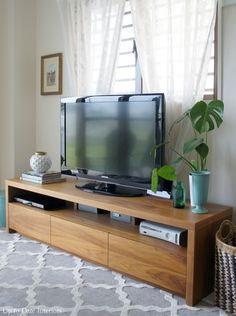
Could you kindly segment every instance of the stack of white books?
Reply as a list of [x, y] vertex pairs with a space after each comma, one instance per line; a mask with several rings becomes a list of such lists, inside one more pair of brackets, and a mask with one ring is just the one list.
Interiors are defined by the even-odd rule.
[[50, 171], [43, 173], [39, 173], [32, 171], [22, 172], [21, 178], [22, 180], [36, 183], [43, 184], [59, 182], [65, 181], [65, 177], [64, 179], [61, 175], [61, 172], [51, 171]]

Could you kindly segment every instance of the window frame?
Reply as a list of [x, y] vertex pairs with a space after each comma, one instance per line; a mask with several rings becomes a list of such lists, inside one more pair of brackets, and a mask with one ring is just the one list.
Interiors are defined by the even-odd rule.
[[218, 34], [219, 36], [218, 29], [218, 5], [217, 7], [216, 18], [215, 22], [214, 35], [214, 74], [213, 72], [214, 80], [213, 89], [213, 93], [211, 94], [204, 93], [204, 95], [203, 99], [206, 100], [211, 101], [209, 100], [214, 100], [217, 98], [218, 90], [217, 92], [218, 80], [217, 68], [218, 64]]

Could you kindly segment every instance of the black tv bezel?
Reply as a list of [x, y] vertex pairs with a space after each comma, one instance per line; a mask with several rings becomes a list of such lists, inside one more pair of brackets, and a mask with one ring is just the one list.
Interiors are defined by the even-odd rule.
[[[99, 98], [99, 102], [124, 101], [128, 101], [132, 98], [138, 102], [137, 97], [141, 101], [156, 101], [160, 103], [159, 107], [161, 107], [158, 114], [156, 110], [156, 116], [155, 123], [156, 121], [155, 134], [155, 143], [160, 143], [164, 142], [165, 136], [165, 100], [164, 93], [146, 93], [144, 94], [131, 94], [109, 95], [94, 95], [82, 97], [70, 97], [61, 99], [61, 161], [62, 173], [65, 174], [75, 176], [80, 179], [85, 179], [90, 181], [112, 185], [114, 184], [119, 186], [141, 190], [147, 191], [151, 186], [151, 182], [145, 183], [142, 178], [137, 178], [133, 177], [116, 175], [102, 174], [102, 171], [92, 170], [76, 167], [72, 169], [66, 166], [66, 103], [91, 102], [96, 102]], [[154, 164], [157, 168], [163, 165], [165, 160], [165, 146], [163, 145], [159, 150], [160, 158], [154, 157]], [[157, 132], [158, 126], [157, 121], [161, 121], [160, 122], [161, 135], [159, 140], [157, 140]], [[164, 185], [163, 181], [159, 181], [159, 190], [164, 190]], [[62, 124], [63, 123], [64, 128], [62, 131]], [[158, 98], [157, 101], [153, 99]], [[132, 178], [132, 181], [128, 180]]]

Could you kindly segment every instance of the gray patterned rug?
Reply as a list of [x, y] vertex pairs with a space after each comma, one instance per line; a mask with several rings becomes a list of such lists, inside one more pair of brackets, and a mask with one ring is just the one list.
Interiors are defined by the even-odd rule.
[[31, 315], [43, 315], [78, 316], [139, 316], [174, 315], [188, 316], [195, 315], [199, 316], [227, 315], [225, 312], [215, 307], [211, 295], [194, 307], [188, 307], [183, 299], [143, 283], [138, 282], [99, 266], [87, 262], [79, 258], [16, 234], [8, 234], [0, 229], [0, 315], [12, 315], [16, 316]]

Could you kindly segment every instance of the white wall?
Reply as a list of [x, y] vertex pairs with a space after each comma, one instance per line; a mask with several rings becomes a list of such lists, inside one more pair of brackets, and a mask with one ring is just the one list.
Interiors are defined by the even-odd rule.
[[222, 2], [223, 6], [234, 5], [236, 4], [236, 0], [223, 0]]
[[13, 95], [14, 87], [14, 79], [13, 75], [14, 71], [14, 65], [12, 62], [13, 58], [14, 44], [12, 40], [12, 35], [14, 32], [14, 23], [12, 23], [13, 7], [13, 1], [4, 0], [0, 2], [0, 37], [1, 41], [0, 58], [0, 102], [0, 144], [1, 148], [0, 163], [0, 178], [1, 182], [0, 186], [3, 187], [4, 183], [4, 179], [8, 176], [14, 176], [14, 148], [13, 144], [14, 134], [14, 124], [13, 113], [14, 93]]
[[[20, 175], [22, 171], [29, 169], [29, 157], [37, 150], [47, 151], [52, 158], [53, 163], [52, 168], [56, 170], [60, 169], [60, 100], [61, 96], [40, 96], [40, 57], [43, 55], [52, 54], [58, 52], [63, 52], [62, 38], [59, 17], [56, 0], [0, 0], [0, 39], [1, 43], [0, 58], [0, 114], [0, 144], [1, 148], [0, 163], [0, 190], [4, 185], [4, 179]], [[66, 94], [67, 80], [64, 72], [63, 85], [64, 96]]]
[[19, 175], [24, 170], [29, 168], [29, 158], [35, 147], [35, 48], [35, 0], [0, 0], [0, 39], [1, 43], [0, 58], [0, 97], [1, 101], [0, 106], [0, 144], [1, 148], [0, 173], [0, 187], [4, 187], [4, 179]]
[[35, 0], [15, 0], [15, 34], [14, 39], [15, 47], [14, 70], [15, 92], [14, 90], [15, 122], [15, 173], [18, 177], [24, 170], [29, 170], [29, 159], [35, 150], [35, 80], [36, 82], [35, 73], [35, 22], [36, 18], [35, 5]]
[[210, 200], [227, 205], [232, 205], [235, 209], [236, 205], [236, 145], [235, 147], [236, 128], [236, 66], [236, 5], [232, 5], [223, 7], [222, 23], [223, 21], [222, 38], [222, 98], [224, 101], [225, 106], [224, 121], [222, 127], [214, 134], [211, 159], [211, 172], [212, 170], [211, 181]]
[[[36, 144], [37, 150], [46, 151], [52, 159], [52, 169], [56, 170], [60, 170], [60, 99], [62, 96], [58, 95], [40, 96], [40, 60], [41, 56], [51, 54], [62, 52], [63, 54], [63, 45], [62, 32], [58, 9], [56, 0], [41, 0], [37, 2], [37, 30], [36, 37], [37, 41], [36, 50], [36, 59], [37, 63], [36, 78], [36, 124]], [[66, 76], [65, 67], [63, 67], [63, 95], [67, 96], [67, 85], [68, 87]]]

